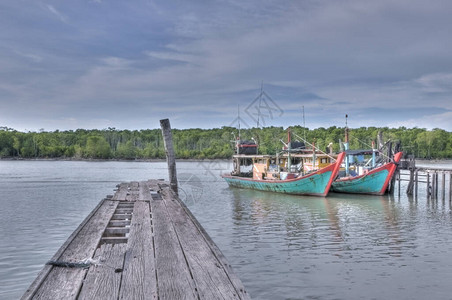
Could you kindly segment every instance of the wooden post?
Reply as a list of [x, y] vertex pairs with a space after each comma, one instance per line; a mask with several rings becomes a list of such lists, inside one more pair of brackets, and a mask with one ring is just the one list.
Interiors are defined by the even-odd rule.
[[446, 172], [442, 171], [442, 200], [445, 200], [445, 182], [446, 180], [445, 173]]
[[449, 172], [449, 202], [451, 202], [452, 200], [452, 172]]
[[419, 172], [416, 168], [415, 175], [415, 196], [417, 199], [418, 193], [418, 172]]
[[414, 171], [413, 169], [409, 169], [410, 173], [409, 184], [408, 182], [406, 193], [409, 195], [413, 195], [414, 179]]
[[427, 178], [426, 183], [427, 181], [427, 188], [426, 186], [427, 192], [427, 198], [431, 197], [430, 196], [430, 175], [428, 171], [427, 172]]
[[432, 173], [432, 198], [435, 199], [436, 199], [437, 193], [437, 175], [436, 171]]
[[435, 196], [436, 200], [438, 198], [439, 182], [439, 175], [436, 171], [435, 174]]
[[401, 189], [401, 178], [400, 171], [401, 170], [397, 169], [398, 185], [398, 195], [400, 199]]
[[380, 150], [382, 150], [384, 145], [383, 138], [383, 133], [382, 131], [378, 131], [377, 140], [377, 142], [378, 146], [377, 144], [378, 150], [382, 151]]
[[160, 120], [160, 124], [164, 140], [164, 145], [166, 153], [168, 168], [169, 177], [171, 189], [178, 195], [177, 175], [176, 168], [175, 156], [173, 147], [172, 134], [169, 119], [164, 119]]
[[388, 163], [392, 158], [393, 154], [392, 149], [392, 142], [388, 142], [387, 154], [387, 158], [386, 159]]

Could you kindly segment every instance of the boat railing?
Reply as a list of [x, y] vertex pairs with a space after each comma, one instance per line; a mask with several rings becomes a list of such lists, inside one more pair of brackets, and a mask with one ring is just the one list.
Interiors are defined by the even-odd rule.
[[334, 161], [338, 160], [336, 158], [321, 150], [317, 147], [307, 141], [301, 137], [294, 133], [293, 133], [296, 137], [302, 140], [307, 144], [312, 147], [317, 151], [318, 151], [323, 154], [327, 156]]

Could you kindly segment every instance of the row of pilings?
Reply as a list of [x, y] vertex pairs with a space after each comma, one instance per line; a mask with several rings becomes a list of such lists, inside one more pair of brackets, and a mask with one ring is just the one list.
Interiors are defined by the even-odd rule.
[[408, 182], [406, 190], [407, 195], [416, 197], [418, 199], [420, 191], [422, 184], [425, 188], [425, 196], [429, 199], [439, 199], [452, 201], [452, 169], [434, 168], [416, 167], [414, 157], [410, 157], [406, 160], [401, 162], [396, 172], [395, 178], [398, 182], [398, 193], [400, 196], [401, 188], [401, 181], [406, 181]]

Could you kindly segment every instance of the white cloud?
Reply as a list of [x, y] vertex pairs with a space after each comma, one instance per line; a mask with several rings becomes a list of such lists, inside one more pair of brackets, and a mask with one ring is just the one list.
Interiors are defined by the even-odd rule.
[[54, 6], [47, 4], [46, 6], [49, 11], [56, 16], [57, 16], [60, 21], [64, 23], [67, 23], [67, 17], [56, 9]]
[[164, 52], [150, 51], [146, 51], [143, 53], [150, 57], [159, 59], [164, 60], [170, 60], [189, 63], [195, 62], [197, 58], [195, 55], [173, 52]]
[[436, 73], [424, 75], [414, 81], [421, 86], [422, 90], [426, 92], [439, 93], [452, 92], [452, 73]]
[[409, 128], [417, 127], [420, 128], [425, 128], [429, 130], [436, 128], [440, 128], [448, 131], [452, 131], [452, 111], [446, 111], [443, 113], [430, 115], [426, 115], [422, 117], [403, 120], [398, 120], [390, 123], [386, 126], [397, 128], [403, 126]]
[[16, 50], [15, 53], [21, 56], [26, 58], [35, 63], [39, 63], [43, 61], [43, 60], [42, 56], [37, 55], [32, 53], [23, 53], [19, 51]]
[[109, 56], [111, 57], [105, 57], [100, 60], [108, 67], [110, 67], [114, 69], [121, 68], [126, 68], [130, 66], [131, 62], [130, 60], [125, 59], [118, 57], [113, 57]]

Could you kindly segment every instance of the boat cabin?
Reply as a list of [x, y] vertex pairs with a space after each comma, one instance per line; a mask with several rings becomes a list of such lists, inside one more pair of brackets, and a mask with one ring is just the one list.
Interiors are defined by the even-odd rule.
[[234, 176], [247, 177], [259, 180], [291, 179], [308, 174], [319, 169], [327, 166], [333, 163], [333, 157], [325, 154], [319, 153], [314, 155], [310, 154], [289, 154], [286, 153], [280, 156], [276, 155], [248, 155], [238, 154], [233, 156], [234, 171], [230, 174]]
[[339, 173], [339, 177], [356, 176], [362, 175], [367, 173], [373, 169], [377, 167], [382, 165], [382, 159], [379, 155], [380, 153], [375, 149], [366, 149], [364, 150], [346, 150], [346, 156], [344, 161], [340, 169]]

